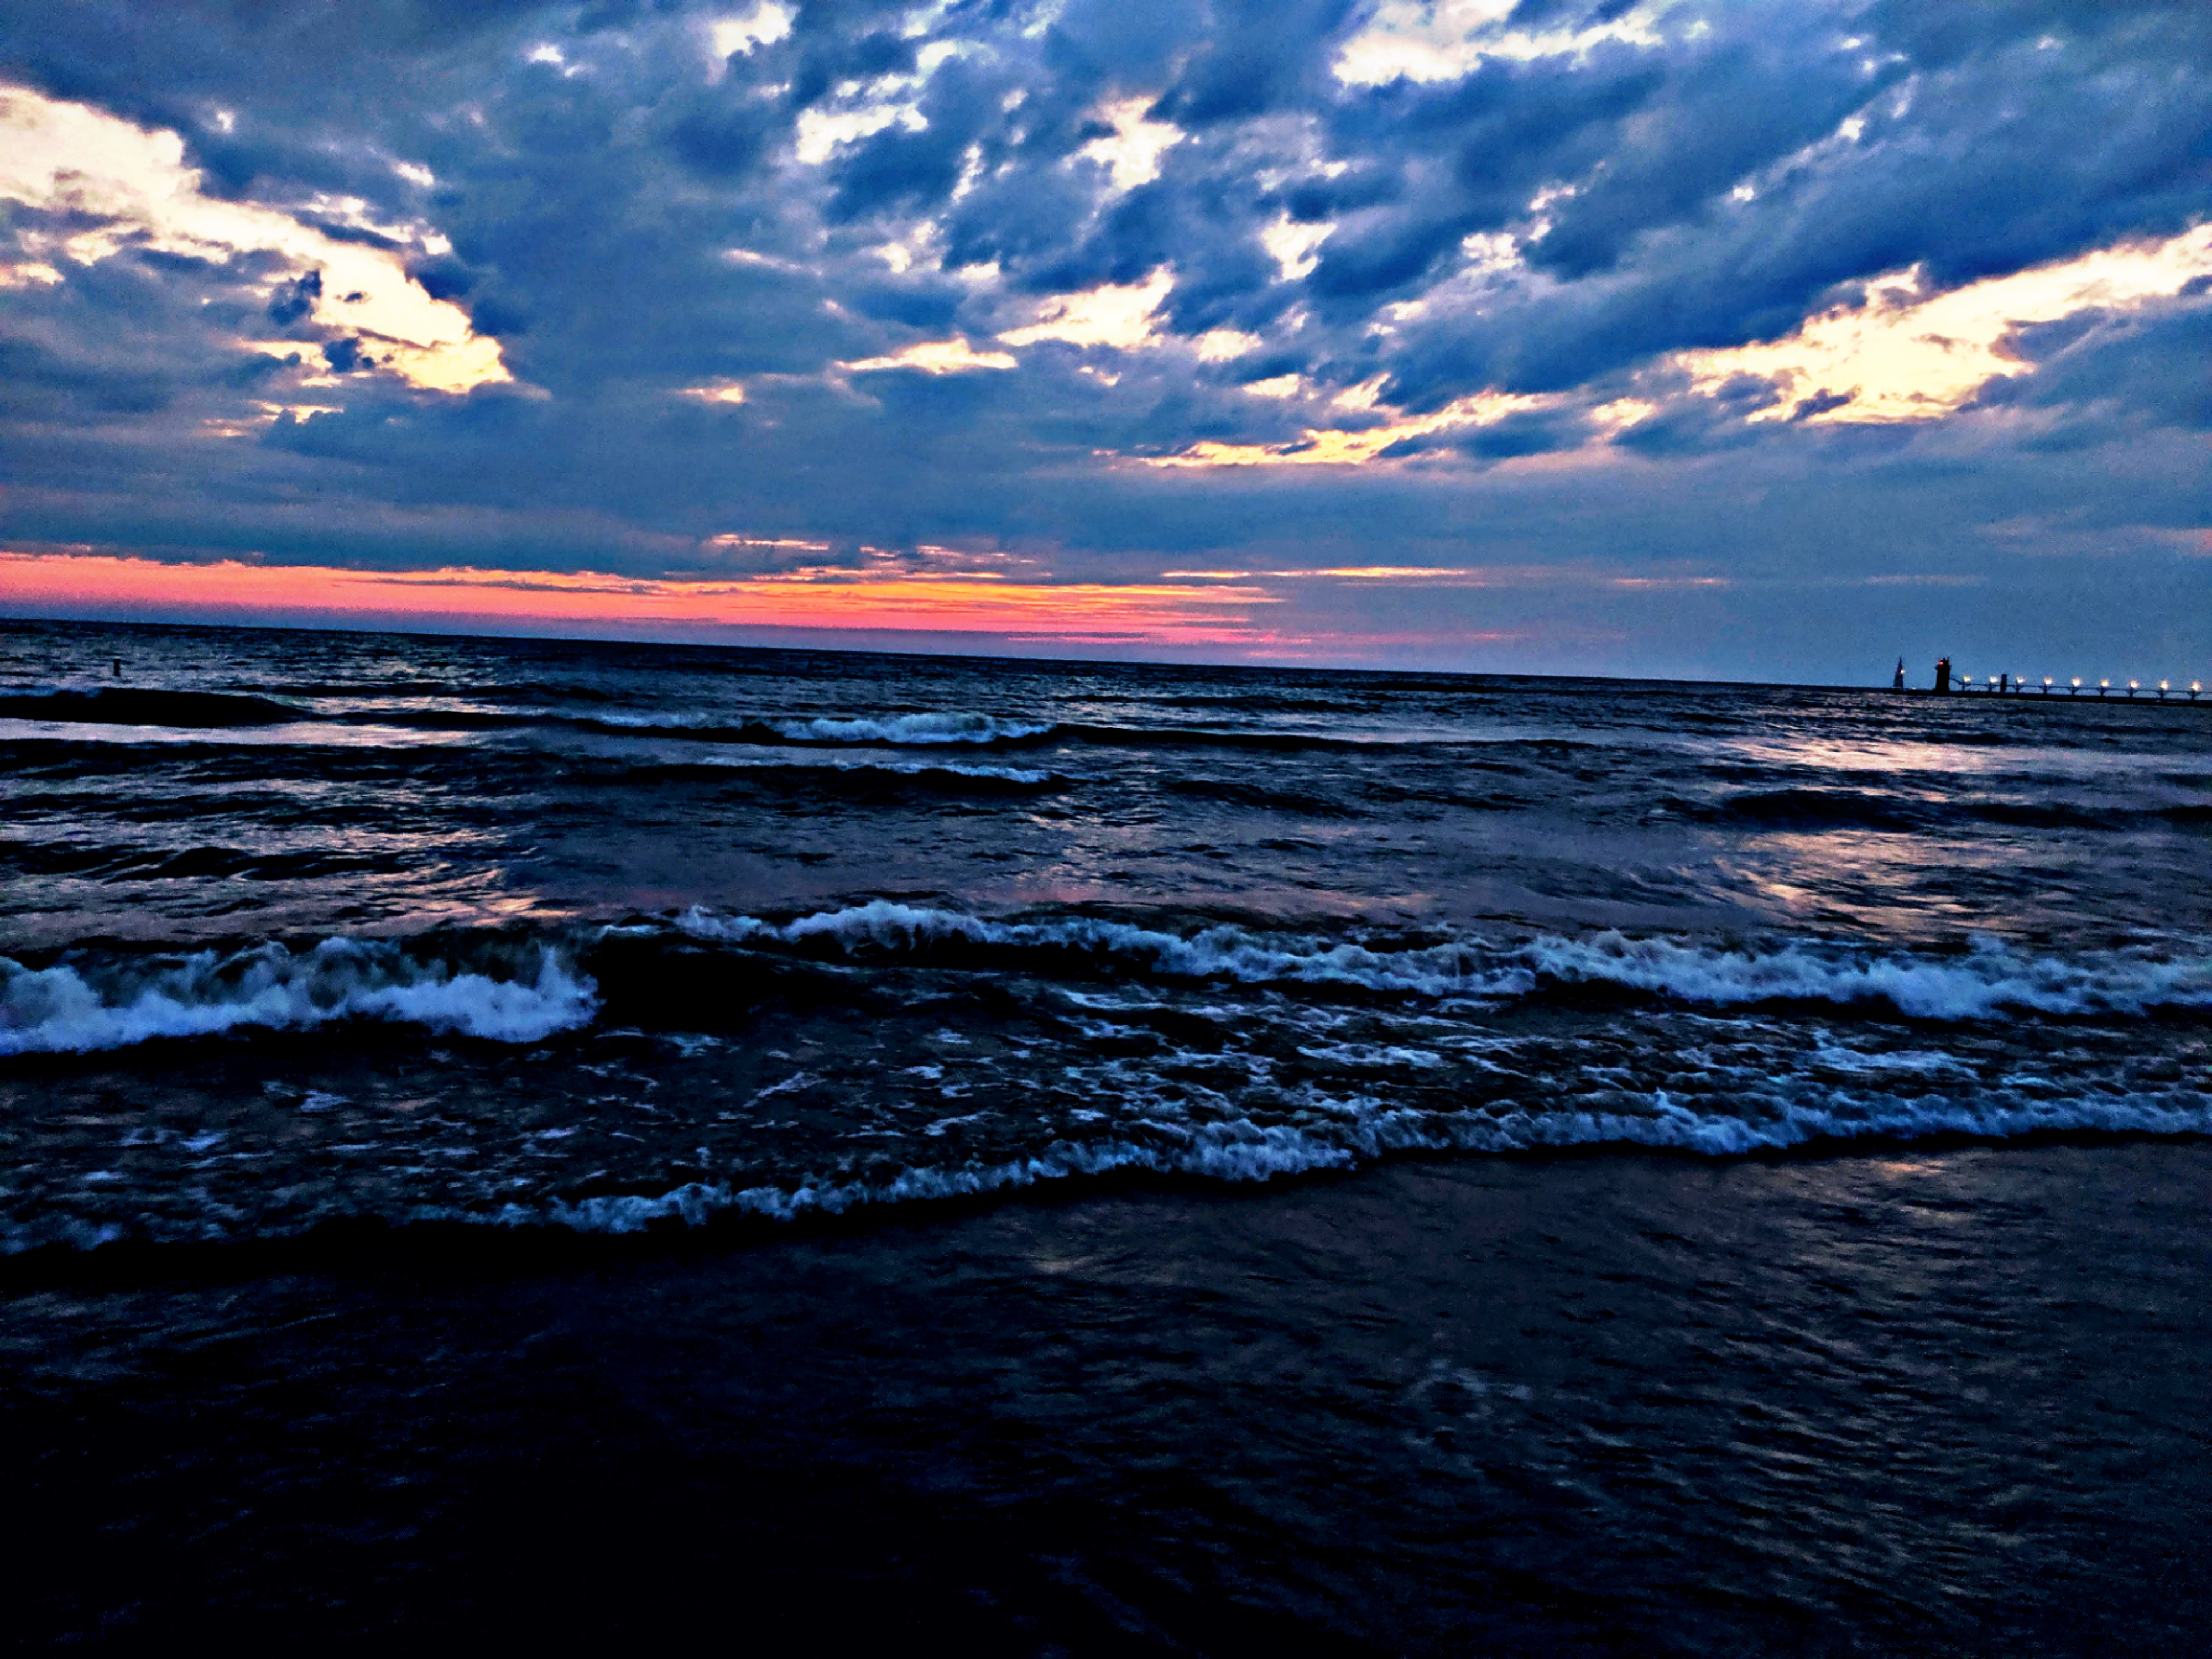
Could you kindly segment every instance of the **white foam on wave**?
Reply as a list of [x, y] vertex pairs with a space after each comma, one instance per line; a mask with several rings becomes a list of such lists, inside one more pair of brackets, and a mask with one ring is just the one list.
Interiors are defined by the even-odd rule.
[[1347, 1149], [1321, 1145], [1292, 1127], [1240, 1124], [1210, 1125], [1191, 1146], [1167, 1150], [1121, 1139], [1087, 1143], [1060, 1143], [1037, 1154], [992, 1164], [943, 1168], [909, 1168], [882, 1182], [807, 1182], [791, 1188], [764, 1186], [735, 1188], [722, 1183], [690, 1182], [659, 1194], [599, 1195], [571, 1201], [557, 1200], [544, 1209], [512, 1206], [493, 1218], [505, 1224], [553, 1224], [584, 1231], [626, 1233], [673, 1221], [696, 1226], [722, 1213], [750, 1214], [785, 1222], [811, 1214], [838, 1215], [858, 1207], [993, 1195], [1069, 1177], [1104, 1176], [1120, 1171], [1196, 1175], [1242, 1183], [1352, 1164], [1355, 1156]]
[[907, 1169], [884, 1181], [807, 1180], [788, 1186], [688, 1182], [657, 1194], [601, 1195], [471, 1218], [509, 1225], [552, 1225], [587, 1232], [625, 1234], [666, 1224], [701, 1225], [727, 1214], [783, 1222], [869, 1207], [1000, 1195], [1048, 1182], [1128, 1172], [1208, 1179], [1241, 1184], [1360, 1166], [1395, 1156], [1444, 1153], [1505, 1154], [1591, 1147], [1666, 1151], [1720, 1157], [1790, 1149], [1820, 1141], [1915, 1140], [1943, 1134], [2000, 1140], [2039, 1133], [2102, 1133], [2200, 1137], [2212, 1134], [2212, 1102], [2100, 1097], [2002, 1106], [1918, 1102], [1868, 1111], [1843, 1100], [1802, 1106], [1763, 1121], [1696, 1113], [1674, 1103], [1661, 1090], [1647, 1114], [1563, 1111], [1443, 1114], [1387, 1108], [1370, 1098], [1325, 1129], [1236, 1121], [1204, 1125], [1167, 1147], [1122, 1139], [1056, 1144], [1037, 1154], [993, 1163]]
[[1294, 981], [1342, 983], [1444, 994], [1471, 990], [1468, 948], [1456, 944], [1390, 952], [1351, 944], [1262, 940], [1231, 926], [1217, 927], [1188, 936], [1088, 917], [1066, 917], [1033, 922], [1004, 922], [956, 912], [881, 900], [776, 924], [750, 916], [720, 916], [696, 906], [677, 917], [677, 927], [693, 937], [738, 943], [832, 944], [844, 948], [908, 951], [949, 944], [1024, 950], [1066, 951], [1121, 957], [1157, 974], [1194, 979], [1224, 978], [1250, 983]]
[[1759, 951], [1607, 933], [1579, 939], [1550, 937], [1501, 945], [1465, 940], [1393, 949], [1301, 937], [1261, 937], [1229, 925], [1184, 935], [1079, 915], [1032, 921], [1001, 921], [943, 909], [877, 901], [779, 923], [690, 908], [676, 921], [692, 937], [746, 944], [831, 944], [848, 951], [913, 951], [948, 944], [1018, 950], [1070, 951], [1119, 958], [1156, 975], [1239, 982], [1337, 984], [1441, 998], [1506, 1000], [1560, 985], [1615, 987], [1696, 1005], [1727, 1008], [1775, 1002], [1886, 1006], [1912, 1018], [1963, 1022], [2027, 1012], [2057, 1015], [2142, 1013], [2156, 1008], [2212, 1007], [2212, 956], [2131, 948], [2069, 957], [2031, 956], [1990, 939], [1963, 955], [1932, 958], [1795, 940]]
[[83, 968], [68, 963], [36, 970], [0, 957], [0, 1054], [105, 1051], [157, 1039], [207, 1036], [244, 1028], [305, 1028], [351, 1017], [408, 1023], [436, 1031], [514, 1043], [532, 1042], [588, 1022], [599, 1006], [595, 985], [549, 951], [538, 951], [534, 978], [503, 980], [416, 960], [392, 944], [339, 938], [297, 954], [275, 942], [225, 957], [210, 950], [188, 956]]
[[913, 746], [989, 744], [1042, 735], [1052, 729], [1050, 722], [1018, 721], [974, 712], [952, 712], [842, 720], [822, 718], [772, 720], [767, 724], [782, 734], [799, 742]]
[[1988, 939], [1964, 956], [1936, 957], [1877, 954], [1795, 941], [1763, 952], [1726, 950], [1607, 933], [1586, 940], [1541, 939], [1521, 948], [1530, 969], [1559, 981], [1616, 985], [1715, 1007], [1789, 1000], [1841, 1005], [1885, 1003], [1911, 1017], [1939, 1020], [1974, 1020], [2020, 1011], [2060, 1015], [2142, 1013], [2158, 1007], [2212, 1007], [2212, 956], [2135, 949], [2099, 951], [2072, 958], [2029, 955]]
[[592, 717], [592, 725], [622, 731], [680, 738], [702, 734], [714, 735], [740, 726], [754, 732], [771, 732], [795, 744], [932, 747], [987, 745], [1043, 735], [1054, 730], [1054, 722], [1014, 720], [968, 710], [886, 716], [844, 718], [794, 716], [738, 718], [732, 715], [701, 714], [676, 717], [655, 714], [601, 714]]
[[[1070, 1110], [1060, 1134], [1024, 1153], [946, 1158], [859, 1179], [824, 1176], [799, 1167], [752, 1182], [691, 1181], [661, 1190], [586, 1197], [404, 1205], [386, 1214], [392, 1221], [551, 1227], [615, 1235], [746, 1215], [776, 1223], [900, 1205], [1000, 1197], [1050, 1182], [1127, 1173], [1243, 1185], [1363, 1166], [1403, 1156], [1511, 1154], [1598, 1147], [1726, 1158], [1824, 1143], [1909, 1142], [1942, 1134], [1996, 1141], [2055, 1132], [2212, 1138], [2212, 1091], [2184, 1077], [2133, 1083], [2109, 1071], [2021, 1094], [2008, 1076], [1993, 1085], [1962, 1076], [1956, 1091], [1892, 1092], [1894, 1079], [1916, 1085], [1937, 1067], [1923, 1050], [1872, 1057], [1822, 1041], [1797, 1054], [1736, 1063], [1729, 1077], [1692, 1063], [1690, 1087], [1636, 1085], [1614, 1066], [1554, 1066], [1521, 1098], [1463, 1106], [1408, 1101], [1382, 1081], [1311, 1080], [1273, 1090], [1261, 1121], [1228, 1095], [1203, 1088], [1173, 1100], [1160, 1091], [1158, 1060], [1115, 1060], [1066, 1074], [1078, 1097], [1122, 1103], [1118, 1122], [1093, 1109]], [[88, 1249], [130, 1236], [170, 1241], [292, 1235], [356, 1211], [353, 1194], [340, 1188], [305, 1211], [283, 1206], [268, 1220], [218, 1204], [189, 1218], [92, 1218], [51, 1210], [0, 1225], [0, 1255], [57, 1243]], [[973, 1113], [913, 1126], [913, 1148], [945, 1146], [945, 1133], [986, 1115]], [[758, 1092], [757, 1101], [817, 1080], [802, 1072]], [[1843, 1067], [1850, 1081], [1837, 1084], [1838, 1059], [1901, 1062]], [[534, 1132], [532, 1142], [574, 1133], [567, 1125]], [[310, 1093], [301, 1109], [338, 1102]], [[1194, 1103], [1224, 1114], [1194, 1121]], [[213, 1142], [183, 1143], [197, 1153]]]
[[[399, 1221], [538, 1227], [618, 1235], [748, 1216], [778, 1224], [889, 1206], [1001, 1197], [1049, 1183], [1130, 1173], [1249, 1185], [1320, 1172], [1347, 1170], [1395, 1158], [1440, 1154], [1495, 1155], [1598, 1148], [1733, 1157], [1826, 1142], [1911, 1141], [1943, 1134], [1997, 1141], [2044, 1132], [2212, 1137], [2212, 1097], [2082, 1094], [2069, 1099], [1999, 1104], [1861, 1097], [1832, 1092], [1759, 1119], [1700, 1114], [1679, 1104], [1662, 1089], [1643, 1097], [1644, 1111], [1527, 1110], [1442, 1112], [1387, 1106], [1372, 1096], [1329, 1101], [1325, 1122], [1261, 1125], [1241, 1118], [1194, 1126], [1149, 1122], [1161, 1137], [1149, 1143], [1121, 1134], [1093, 1141], [1060, 1140], [1034, 1154], [994, 1161], [905, 1168], [883, 1179], [845, 1181], [808, 1176], [786, 1185], [688, 1182], [658, 1193], [608, 1194], [481, 1209], [427, 1204], [400, 1212]], [[144, 1234], [142, 1227], [50, 1212], [30, 1221], [0, 1224], [0, 1256], [52, 1245], [88, 1250]], [[258, 1231], [233, 1210], [154, 1231], [167, 1240], [228, 1241]], [[289, 1236], [356, 1210], [349, 1203], [315, 1215], [289, 1218], [276, 1231]]]
[[915, 765], [895, 769], [903, 772], [945, 772], [968, 777], [1002, 779], [1026, 785], [1041, 785], [1055, 781], [1060, 775], [1048, 769], [945, 762], [927, 765]]
[[1026, 786], [1040, 786], [1054, 781], [1056, 775], [1051, 770], [949, 760], [893, 763], [860, 763], [840, 761], [832, 763], [832, 769], [842, 772], [912, 777], [951, 776], [969, 779], [1008, 781]]

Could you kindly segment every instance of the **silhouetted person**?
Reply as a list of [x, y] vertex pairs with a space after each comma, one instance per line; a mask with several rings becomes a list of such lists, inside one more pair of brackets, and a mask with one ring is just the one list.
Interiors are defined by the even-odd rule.
[[1948, 693], [1950, 688], [1951, 669], [1951, 660], [1946, 656], [1939, 659], [1936, 665], [1935, 675], [1935, 690], [1939, 693]]

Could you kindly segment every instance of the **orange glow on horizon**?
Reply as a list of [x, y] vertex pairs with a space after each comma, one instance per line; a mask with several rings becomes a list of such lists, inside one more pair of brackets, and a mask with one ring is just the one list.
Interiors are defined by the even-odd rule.
[[811, 570], [724, 580], [646, 579], [601, 574], [494, 570], [462, 567], [408, 573], [241, 563], [183, 564], [103, 554], [0, 552], [0, 615], [14, 606], [302, 614], [623, 626], [712, 626], [1007, 633], [1041, 641], [1110, 637], [1139, 642], [1260, 645], [1273, 636], [1252, 623], [1253, 609], [1279, 601], [1258, 589], [1209, 585], [1018, 582], [994, 573], [922, 574], [895, 569]]

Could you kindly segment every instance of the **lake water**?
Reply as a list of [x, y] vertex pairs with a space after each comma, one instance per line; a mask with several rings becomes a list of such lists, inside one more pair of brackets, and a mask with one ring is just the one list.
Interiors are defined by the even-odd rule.
[[[40, 1628], [169, 1640], [210, 1613], [279, 1630], [672, 1628], [728, 1595], [788, 1635], [831, 1605], [885, 1643], [927, 1616], [952, 1641], [1012, 1651], [1297, 1646], [1401, 1651], [1838, 1651], [2191, 1644], [2211, 1602], [2183, 1539], [2203, 1522], [2204, 1224], [2212, 1085], [2212, 707], [2157, 701], [1103, 665], [264, 631], [0, 623], [0, 1205], [15, 1481], [59, 1516]], [[128, 1535], [142, 1583], [89, 1572], [75, 1548]]]

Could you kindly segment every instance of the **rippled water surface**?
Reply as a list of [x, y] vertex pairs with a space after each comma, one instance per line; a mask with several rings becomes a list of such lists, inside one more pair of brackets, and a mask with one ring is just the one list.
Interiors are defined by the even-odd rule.
[[2212, 1007], [2212, 708], [2174, 702], [1899, 696], [1873, 691], [1079, 665], [268, 632], [15, 625], [5, 635], [0, 743], [9, 792], [0, 1000], [1, 1223], [13, 1244], [260, 1237], [342, 1217], [559, 1223], [592, 1230], [977, 1193], [1128, 1168], [1244, 1181], [1415, 1151], [1487, 1152], [1610, 1142], [1718, 1152], [1940, 1132], [2206, 1131], [2206, 1010]]

